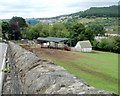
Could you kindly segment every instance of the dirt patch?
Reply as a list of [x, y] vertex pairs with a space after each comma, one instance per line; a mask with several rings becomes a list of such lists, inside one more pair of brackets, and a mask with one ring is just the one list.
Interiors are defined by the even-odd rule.
[[[65, 62], [66, 60], [67, 64], [70, 64], [68, 65], [76, 63], [75, 64], [77, 63], [73, 62], [72, 61], [72, 60], [81, 59], [79, 58], [83, 59], [83, 58], [87, 60], [90, 59], [90, 58], [76, 54], [72, 53], [62, 50], [55, 49], [41, 48], [34, 48], [27, 45], [24, 45], [23, 47], [28, 50], [34, 53], [39, 57], [41, 57], [46, 58], [46, 57], [50, 58], [54, 58], [58, 59], [62, 62]], [[96, 66], [91, 65], [83, 63], [78, 63], [82, 66], [84, 66], [97, 69], [102, 70], [102, 69]], [[74, 65], [72, 65], [70, 65], [72, 66]]]
[[[100, 62], [102, 64], [112, 65], [112, 64], [99, 60], [88, 57], [85, 56], [72, 53], [71, 53], [67, 51], [55, 49], [43, 48], [36, 48], [26, 45], [22, 45], [22, 47], [36, 54], [36, 55], [44, 58], [46, 57], [50, 58], [48, 57], [53, 58], [62, 58], [63, 60], [67, 60], [65, 59], [70, 60], [78, 59], [82, 58], [83, 60], [83, 58], [87, 60], [92, 60], [98, 62]], [[93, 52], [90, 53], [92, 54], [101, 54], [101, 53], [93, 51]]]
[[[74, 63], [76, 64], [76, 63], [71, 61], [74, 59], [78, 59], [83, 58], [87, 60], [91, 59], [93, 58], [89, 58], [85, 56], [83, 56], [76, 54], [72, 53], [62, 50], [55, 49], [41, 48], [33, 48], [27, 45], [28, 46], [24, 45], [23, 47], [28, 50], [34, 53], [39, 57], [44, 57], [55, 58], [59, 59], [60, 57], [61, 62], [64, 62], [64, 60], [68, 61], [67, 64], [70, 64], [68, 65], [73, 66]], [[100, 77], [106, 80], [108, 80], [116, 83], [117, 81], [117, 79], [115, 79], [99, 72], [97, 72], [93, 71], [89, 69], [84, 68], [86, 69], [80, 68], [76, 66], [75, 69], [76, 70], [83, 71], [87, 73], [92, 74], [98, 77]], [[99, 68], [96, 66], [91, 65], [83, 63], [80, 63], [81, 66], [86, 66], [90, 68], [94, 68], [100, 70], [104, 70], [100, 68]], [[102, 62], [103, 61], [95, 60], [94, 58], [94, 60], [102, 63], [103, 64], [107, 64]], [[92, 53], [98, 54], [100, 53], [94, 52]]]
[[27, 45], [23, 46], [21, 46], [28, 50], [32, 52], [37, 54], [38, 56], [45, 57], [59, 58], [71, 60], [73, 59], [86, 58], [87, 60], [87, 57], [79, 55], [72, 53], [62, 50], [55, 49], [43, 48], [33, 48]]

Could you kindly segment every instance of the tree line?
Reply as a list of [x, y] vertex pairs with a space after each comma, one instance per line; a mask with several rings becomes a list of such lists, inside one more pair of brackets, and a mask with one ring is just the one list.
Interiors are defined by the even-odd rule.
[[[70, 22], [64, 23], [55, 23], [51, 25], [45, 23], [41, 23], [34, 25], [34, 26], [27, 23], [24, 21], [26, 20], [21, 17], [14, 17], [8, 22], [2, 22], [2, 30], [3, 38], [10, 40], [28, 39], [30, 40], [35, 39], [37, 39], [39, 37], [51, 37], [70, 38], [70, 40], [66, 42], [68, 45], [75, 46], [78, 41], [86, 40], [90, 40], [93, 45], [94, 48], [99, 50], [103, 49], [104, 50], [116, 52], [120, 49], [118, 48], [117, 48], [120, 43], [119, 44], [119, 40], [120, 37], [117, 37], [118, 39], [114, 38], [114, 40], [112, 39], [115, 43], [114, 44], [116, 45], [114, 45], [116, 49], [110, 49], [110, 50], [108, 49], [114, 47], [110, 44], [113, 44], [112, 41], [110, 42], [111, 39], [106, 41], [107, 40], [103, 40], [100, 42], [96, 42], [94, 39], [94, 37], [100, 35], [98, 36], [103, 35], [105, 34], [105, 30], [103, 26], [101, 25], [94, 24], [86, 26], [84, 24], [80, 23], [74, 23]], [[117, 50], [117, 51], [113, 51], [113, 50]], [[111, 46], [113, 47], [110, 47]]]
[[84, 11], [81, 11], [74, 13], [66, 15], [62, 15], [50, 18], [40, 18], [38, 19], [42, 20], [57, 19], [61, 17], [69, 16], [73, 16], [74, 18], [74, 16], [85, 17], [89, 18], [100, 17], [120, 17], [119, 11], [120, 7], [120, 5], [112, 5], [114, 6], [104, 7], [91, 7], [91, 8]]
[[93, 7], [81, 13], [80, 14], [81, 17], [85, 17], [88, 16], [86, 17], [90, 16], [103, 17], [120, 17], [118, 9], [120, 8], [120, 4], [119, 6], [115, 5], [117, 6], [103, 7]]
[[25, 39], [35, 39], [39, 37], [67, 37], [72, 39], [72, 42], [76, 41], [83, 40], [87, 39], [91, 41], [92, 40], [94, 39], [94, 36], [99, 35], [103, 35], [105, 32], [104, 28], [102, 27], [104, 26], [98, 25], [92, 25], [85, 27], [86, 26], [80, 23], [55, 23], [51, 25], [44, 23], [39, 23], [33, 26], [25, 22], [25, 21], [26, 20], [21, 17], [14, 17], [8, 22], [2, 22], [2, 28], [3, 38], [13, 40], [11, 39], [17, 40], [22, 38]]
[[119, 13], [120, 5], [113, 5], [115, 6], [103, 7], [91, 7], [91, 8], [84, 11], [82, 11], [70, 14], [67, 16], [73, 16], [86, 17], [93, 17], [91, 16], [98, 17], [120, 17]]

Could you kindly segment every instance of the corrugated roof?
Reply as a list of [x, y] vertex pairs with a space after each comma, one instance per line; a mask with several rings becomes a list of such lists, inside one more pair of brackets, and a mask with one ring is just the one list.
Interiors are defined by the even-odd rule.
[[60, 38], [54, 37], [50, 37], [44, 38], [40, 37], [36, 39], [39, 40], [44, 41], [55, 42], [59, 42], [67, 40], [69, 40], [69, 38]]
[[120, 32], [116, 31], [108, 31], [105, 33], [110, 34], [120, 34]]
[[92, 46], [89, 40], [85, 40], [87, 41], [79, 41], [79, 43], [82, 49], [83, 48], [92, 48]]

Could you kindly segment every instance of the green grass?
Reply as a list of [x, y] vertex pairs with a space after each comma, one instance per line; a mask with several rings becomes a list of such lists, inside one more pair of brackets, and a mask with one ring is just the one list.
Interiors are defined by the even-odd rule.
[[[80, 76], [86, 79], [90, 84], [98, 88], [104, 89], [110, 91], [117, 93], [118, 91], [118, 54], [107, 52], [102, 52], [98, 51], [97, 50], [98, 54], [88, 53], [84, 53], [72, 52], [79, 55], [85, 56], [89, 58], [88, 60], [84, 59], [78, 59], [74, 62], [78, 62], [78, 63], [80, 62], [91, 65], [98, 67], [96, 68], [89, 69], [95, 72], [96, 72], [100, 73], [95, 75], [93, 74], [88, 74], [93, 76], [90, 77], [92, 78], [88, 78], [85, 76]], [[88, 75], [87, 73], [86, 75]]]
[[55, 58], [47, 57], [48, 58], [52, 60], [58, 65], [62, 66], [71, 73], [83, 79], [89, 83], [91, 85], [97, 88], [102, 89], [116, 93], [118, 93], [118, 54], [114, 53], [98, 51], [95, 51], [98, 53], [85, 53], [73, 52], [71, 53], [76, 54], [86, 57], [84, 58], [79, 58], [70, 60], [66, 59]]

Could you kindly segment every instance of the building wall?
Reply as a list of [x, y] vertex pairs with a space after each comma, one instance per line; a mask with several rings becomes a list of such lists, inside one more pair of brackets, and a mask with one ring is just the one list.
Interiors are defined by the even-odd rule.
[[81, 48], [80, 44], [78, 42], [74, 48], [72, 48], [72, 51], [85, 52], [92, 52], [92, 48]]
[[78, 42], [75, 47], [74, 50], [77, 51], [81, 52], [81, 47], [79, 43], [80, 42]]
[[105, 33], [105, 35], [114, 36], [120, 36], [119, 34], [113, 34]]
[[82, 47], [81, 52], [92, 52], [92, 48], [83, 48]]

